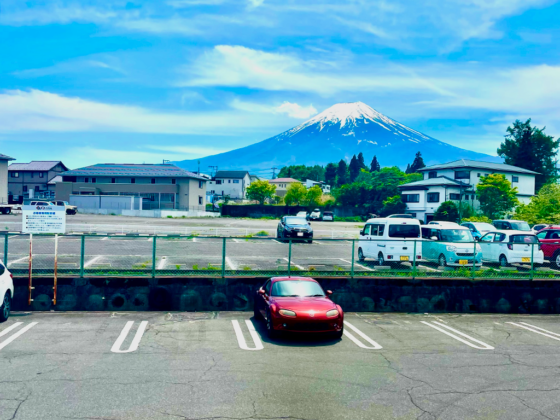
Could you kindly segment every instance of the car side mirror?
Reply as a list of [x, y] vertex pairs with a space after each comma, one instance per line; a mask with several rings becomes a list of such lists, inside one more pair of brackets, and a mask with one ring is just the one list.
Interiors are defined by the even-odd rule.
[[262, 289], [259, 289], [258, 293], [261, 295], [265, 295], [266, 293], [266, 291], [265, 290], [261, 288]]
[[364, 236], [364, 230], [361, 230], [360, 233], [361, 236]]
[[327, 290], [326, 293], [327, 296], [330, 296], [334, 293], [330, 290]]

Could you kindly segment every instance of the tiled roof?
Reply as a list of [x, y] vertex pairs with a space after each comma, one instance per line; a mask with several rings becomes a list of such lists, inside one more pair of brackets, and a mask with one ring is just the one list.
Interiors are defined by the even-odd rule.
[[249, 171], [217, 171], [215, 178], [224, 178], [241, 179], [245, 177], [248, 172]]
[[299, 183], [302, 182], [293, 178], [277, 178], [275, 179], [269, 180], [270, 183], [290, 183], [297, 182]]
[[63, 170], [69, 170], [61, 161], [33, 161], [29, 163], [14, 163], [9, 166], [8, 171], [48, 171], [60, 163], [63, 167]]
[[2, 154], [0, 154], [0, 160], [14, 160], [16, 159], [9, 156]]
[[428, 166], [418, 170], [420, 172], [430, 171], [435, 170], [442, 169], [465, 168], [475, 168], [486, 169], [492, 171], [513, 172], [518, 173], [535, 174], [539, 173], [522, 168], [510, 165], [504, 164], [487, 162], [471, 160], [467, 159], [462, 159], [456, 161], [450, 162], [443, 164]]
[[56, 175], [49, 181], [48, 182], [49, 185], [54, 185], [59, 182], [62, 182], [63, 179], [61, 175]]
[[62, 174], [65, 176], [91, 176], [132, 177], [172, 177], [176, 178], [183, 177], [193, 178], [203, 180], [207, 179], [194, 173], [182, 169], [172, 164], [115, 164], [109, 163], [107, 164], [98, 164], [65, 172]]
[[400, 185], [399, 188], [405, 188], [409, 189], [412, 187], [422, 187], [433, 186], [446, 185], [460, 187], [470, 187], [470, 185], [456, 180], [454, 180], [445, 176], [440, 176], [442, 177], [431, 178]]

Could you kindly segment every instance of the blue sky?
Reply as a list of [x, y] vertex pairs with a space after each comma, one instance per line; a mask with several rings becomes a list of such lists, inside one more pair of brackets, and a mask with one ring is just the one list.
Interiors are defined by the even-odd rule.
[[421, 2], [397, 0], [279, 0], [39, 1], [1, 0], [0, 13], [0, 152], [24, 160], [62, 160], [71, 168], [102, 162], [155, 162], [196, 158], [256, 143], [292, 127], [336, 103], [362, 101], [390, 117], [438, 139], [465, 148], [494, 155], [507, 127], [514, 119], [531, 118], [555, 137], [560, 135], [560, 49], [559, 2], [542, 0], [425, 0]]

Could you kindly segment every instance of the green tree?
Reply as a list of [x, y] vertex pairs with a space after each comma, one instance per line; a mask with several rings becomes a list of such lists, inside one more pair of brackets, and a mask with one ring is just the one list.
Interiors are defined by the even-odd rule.
[[302, 181], [309, 179], [317, 181], [323, 181], [325, 178], [325, 170], [322, 166], [318, 165], [311, 166], [299, 165], [291, 165], [281, 168], [281, 169], [278, 175], [279, 178], [290, 177]]
[[415, 156], [415, 158], [413, 162], [407, 170], [406, 174], [407, 173], [417, 173], [419, 169], [421, 169], [425, 167], [426, 166], [424, 162], [422, 157], [421, 152], [417, 152]]
[[560, 139], [556, 140], [551, 136], [544, 134], [545, 127], [541, 129], [531, 126], [531, 118], [524, 122], [517, 120], [507, 128], [507, 134], [504, 141], [497, 150], [498, 155], [504, 158], [506, 164], [512, 165], [539, 173], [535, 178], [535, 187], [537, 192], [546, 184], [556, 182], [559, 176], [557, 165], [556, 157], [560, 143]]
[[370, 172], [378, 172], [381, 168], [376, 156], [374, 156], [370, 165]]
[[337, 186], [341, 186], [349, 183], [348, 165], [346, 163], [343, 159], [341, 159], [338, 165], [337, 170], [337, 178], [336, 182]]
[[362, 183], [353, 183], [351, 184], [346, 184], [335, 190], [334, 192], [337, 202], [344, 206], [357, 207], [366, 205], [370, 189], [371, 188]]
[[362, 152], [360, 152], [357, 157], [358, 162], [360, 170], [367, 170], [367, 166], [365, 164], [365, 160]]
[[350, 182], [354, 182], [357, 177], [360, 173], [361, 168], [358, 160], [354, 154], [350, 162], [349, 167]]
[[247, 188], [246, 193], [248, 199], [258, 201], [262, 206], [267, 198], [272, 198], [276, 191], [276, 186], [270, 183], [266, 180], [257, 180], [249, 185]]
[[383, 206], [380, 212], [382, 216], [388, 216], [394, 214], [401, 214], [405, 213], [406, 208], [406, 204], [402, 202], [402, 199], [400, 195], [396, 195], [392, 197], [389, 197], [383, 201]]
[[547, 184], [541, 188], [537, 195], [533, 196], [529, 204], [519, 206], [516, 210], [514, 218], [524, 220], [531, 224], [538, 224], [542, 223], [551, 224], [560, 224], [560, 185], [556, 184]]
[[442, 221], [459, 222], [459, 210], [457, 206], [454, 202], [450, 201], [444, 201], [438, 208], [434, 214], [434, 221]]
[[315, 207], [321, 203], [321, 201], [323, 194], [321, 187], [317, 185], [315, 185], [307, 190], [306, 199], [308, 206], [313, 207]]
[[325, 169], [325, 182], [329, 185], [333, 187], [335, 186], [336, 177], [337, 173], [337, 165], [333, 163], [328, 163]]
[[491, 174], [490, 175], [481, 177], [476, 192], [480, 205], [483, 214], [492, 220], [502, 218], [506, 213], [510, 211], [519, 203], [517, 197], [517, 188], [512, 188], [510, 183], [503, 174]]
[[307, 193], [307, 189], [303, 184], [294, 182], [288, 186], [286, 194], [284, 197], [284, 201], [286, 205], [297, 205], [305, 201]]

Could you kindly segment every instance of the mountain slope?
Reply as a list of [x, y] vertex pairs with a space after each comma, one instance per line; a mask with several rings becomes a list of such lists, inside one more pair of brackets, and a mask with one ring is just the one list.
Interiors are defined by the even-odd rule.
[[500, 158], [459, 148], [437, 140], [405, 126], [385, 116], [362, 102], [336, 104], [309, 120], [276, 136], [243, 148], [199, 159], [175, 162], [179, 167], [194, 169], [200, 159], [201, 169], [213, 164], [221, 169], [241, 169], [254, 170], [298, 164], [311, 165], [319, 164], [324, 165], [330, 162], [337, 162], [343, 158], [348, 160], [355, 154], [363, 152], [367, 165], [375, 154], [382, 166], [398, 166], [404, 169], [413, 159], [416, 152], [421, 151], [426, 165], [462, 159], [468, 159], [501, 162]]

